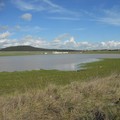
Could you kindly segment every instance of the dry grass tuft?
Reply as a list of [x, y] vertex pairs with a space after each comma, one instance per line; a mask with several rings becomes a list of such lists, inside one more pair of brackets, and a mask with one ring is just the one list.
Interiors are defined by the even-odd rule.
[[11, 95], [1, 96], [0, 99], [0, 120], [120, 120], [120, 75], [113, 75], [105, 78], [92, 80], [88, 82], [84, 82], [80, 83], [78, 82], [74, 82], [69, 85], [60, 87], [53, 85], [51, 85], [44, 90], [31, 90], [21, 94], [16, 93], [15, 95]]

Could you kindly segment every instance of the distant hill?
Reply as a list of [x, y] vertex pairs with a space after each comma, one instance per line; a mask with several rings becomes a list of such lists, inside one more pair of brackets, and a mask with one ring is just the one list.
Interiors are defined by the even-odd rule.
[[60, 49], [51, 49], [39, 48], [31, 46], [12, 46], [10, 47], [2, 48], [0, 51], [61, 51], [61, 52], [66, 51], [73, 52], [78, 50], [74, 50]]
[[0, 49], [0, 51], [44, 51], [49, 52], [47, 51], [51, 52], [49, 51], [54, 52], [52, 51], [64, 52], [87, 52], [85, 53], [90, 52], [96, 52], [94, 53], [99, 52], [103, 52], [101, 53], [106, 52], [111, 52], [111, 51], [115, 52], [115, 51], [119, 52], [120, 50], [120, 49], [108, 49], [94, 50], [79, 50], [65, 49], [54, 49], [40, 48], [34, 47], [32, 46], [23, 45], [19, 46], [12, 46]]
[[0, 50], [3, 51], [41, 51], [45, 50], [45, 49], [33, 47], [31, 46], [9, 46], [11, 47], [7, 47]]

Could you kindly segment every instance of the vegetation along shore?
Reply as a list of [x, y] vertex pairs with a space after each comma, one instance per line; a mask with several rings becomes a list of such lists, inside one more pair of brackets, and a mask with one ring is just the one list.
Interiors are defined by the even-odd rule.
[[80, 50], [64, 49], [54, 49], [38, 48], [30, 46], [10, 46], [12, 47], [8, 47], [0, 49], [0, 56], [14, 56], [29, 55], [34, 55], [49, 54], [83, 54], [81, 53], [86, 54], [120, 54], [120, 49], [112, 49], [114, 50], [109, 49], [95, 50]]
[[91, 63], [83, 64], [83, 68], [88, 68], [78, 71], [69, 71], [47, 70], [32, 71], [14, 72], [1, 72], [0, 75], [0, 119], [3, 120], [18, 120], [16, 119], [23, 120], [57, 120], [55, 119], [64, 120], [120, 120], [120, 59], [104, 59], [102, 60]]

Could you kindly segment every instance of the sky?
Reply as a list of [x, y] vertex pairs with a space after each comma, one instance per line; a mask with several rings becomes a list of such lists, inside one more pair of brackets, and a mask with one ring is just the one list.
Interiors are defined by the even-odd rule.
[[41, 48], [49, 48], [70, 49], [89, 49], [87, 50], [96, 49], [120, 49], [120, 0], [0, 0], [0, 48], [4, 48], [9, 46], [28, 45]]

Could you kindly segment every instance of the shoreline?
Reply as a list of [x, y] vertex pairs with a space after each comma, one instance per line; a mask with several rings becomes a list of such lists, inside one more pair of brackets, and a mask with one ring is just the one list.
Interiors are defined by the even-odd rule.
[[98, 78], [103, 78], [112, 74], [119, 74], [120, 68], [120, 57], [119, 59], [115, 58], [117, 59], [105, 59], [101, 61], [98, 61], [90, 63], [83, 64], [82, 67], [87, 68], [87, 69], [75, 71], [68, 71], [50, 70], [35, 70], [29, 71], [11, 72], [0, 72], [0, 86], [1, 92], [0, 90], [0, 95], [4, 94], [8, 94], [13, 93], [16, 91], [23, 92], [27, 90], [25, 89], [43, 89], [48, 86], [48, 85], [53, 84], [60, 86], [63, 86], [71, 83], [72, 82], [78, 81], [80, 82], [87, 81], [93, 78], [93, 79]]
[[97, 61], [101, 59], [111, 58], [120, 58], [120, 54], [68, 54], [66, 55], [39, 55], [19, 56], [12, 56], [0, 57], [0, 72], [4, 71], [8, 72], [21, 71], [41, 70], [41, 69], [48, 70], [52, 70], [69, 71], [75, 71], [81, 69], [82, 64], [92, 62]]

